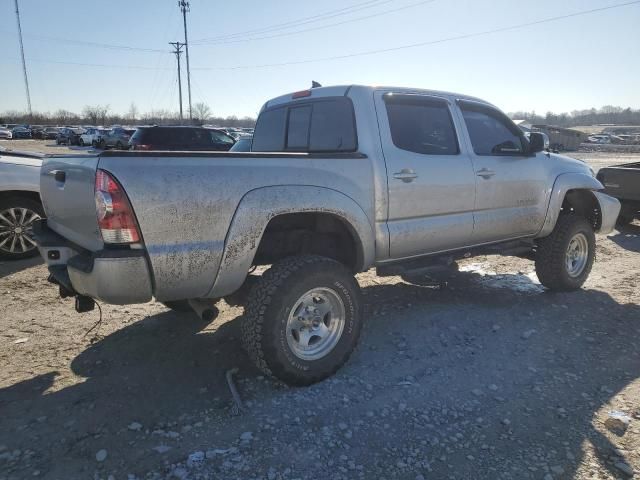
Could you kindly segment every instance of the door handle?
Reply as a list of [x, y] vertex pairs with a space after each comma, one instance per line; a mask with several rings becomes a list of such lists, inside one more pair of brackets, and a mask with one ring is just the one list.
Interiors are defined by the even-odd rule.
[[55, 180], [58, 182], [64, 183], [66, 179], [66, 174], [64, 171], [60, 170], [52, 170], [48, 172], [48, 175], [54, 176]]
[[393, 178], [401, 180], [405, 183], [409, 183], [413, 181], [414, 179], [418, 177], [418, 176], [413, 170], [404, 168], [399, 172], [393, 173]]
[[479, 176], [485, 179], [488, 179], [496, 174], [497, 173], [493, 171], [486, 168], [483, 168], [477, 172], [477, 176]]

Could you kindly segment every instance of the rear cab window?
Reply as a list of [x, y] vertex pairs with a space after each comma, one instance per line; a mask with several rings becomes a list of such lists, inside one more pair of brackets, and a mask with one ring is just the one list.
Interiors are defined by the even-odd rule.
[[282, 151], [308, 153], [328, 153], [355, 152], [358, 146], [354, 111], [351, 100], [347, 97], [325, 97], [312, 100], [300, 101], [268, 109], [262, 112], [257, 122], [252, 143], [252, 151], [265, 152]]

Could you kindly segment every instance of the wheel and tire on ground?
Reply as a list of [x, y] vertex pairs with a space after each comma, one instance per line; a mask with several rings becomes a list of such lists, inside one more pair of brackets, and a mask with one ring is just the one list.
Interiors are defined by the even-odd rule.
[[33, 226], [34, 222], [44, 216], [44, 212], [40, 203], [30, 198], [16, 197], [12, 197], [6, 199], [0, 200], [0, 258], [14, 260], [32, 257], [38, 255], [38, 250], [33, 235]]
[[96, 148], [98, 146], [98, 142], [96, 140], [92, 140], [93, 141], [91, 143], [92, 147]]
[[85, 143], [83, 139], [81, 137], [79, 140], [79, 146], [80, 146], [84, 147], [85, 145]]
[[346, 362], [356, 346], [362, 327], [360, 308], [360, 288], [354, 277], [345, 266], [334, 260], [316, 255], [301, 255], [280, 260], [263, 274], [250, 293], [242, 323], [242, 335], [243, 345], [258, 368], [290, 385], [300, 386], [313, 384], [332, 375]]
[[560, 215], [552, 233], [547, 237], [538, 240], [535, 263], [536, 273], [541, 283], [550, 290], [561, 291], [572, 291], [581, 288], [588, 277], [592, 268], [595, 257], [595, 235], [592, 227], [586, 219], [577, 215]]

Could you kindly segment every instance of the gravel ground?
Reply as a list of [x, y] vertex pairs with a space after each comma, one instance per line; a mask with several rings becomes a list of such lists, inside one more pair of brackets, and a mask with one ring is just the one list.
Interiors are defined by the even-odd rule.
[[[347, 365], [328, 381], [306, 388], [288, 388], [260, 375], [240, 349], [238, 324], [243, 309], [218, 302], [219, 316], [208, 324], [189, 314], [177, 314], [156, 303], [122, 307], [102, 305], [103, 322], [90, 332], [100, 313], [76, 314], [71, 299], [58, 299], [56, 289], [46, 282], [46, 270], [38, 260], [0, 263], [0, 479], [46, 478], [55, 479], [211, 478], [230, 479], [624, 479], [640, 471], [640, 222], [598, 239], [597, 262], [583, 291], [565, 294], [546, 293], [537, 282], [531, 261], [493, 256], [468, 259], [442, 289], [420, 279], [380, 278], [370, 271], [357, 276], [364, 293], [365, 328], [360, 346]], [[234, 366], [244, 410], [238, 415], [224, 375]]]

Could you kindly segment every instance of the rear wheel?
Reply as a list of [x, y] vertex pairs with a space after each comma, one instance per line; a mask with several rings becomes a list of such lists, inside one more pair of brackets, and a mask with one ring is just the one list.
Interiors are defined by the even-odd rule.
[[357, 344], [362, 326], [360, 311], [360, 289], [355, 279], [343, 265], [331, 259], [313, 255], [303, 255], [285, 259], [273, 265], [260, 279], [251, 291], [242, 325], [243, 344], [255, 364], [264, 372], [277, 378], [290, 385], [308, 385], [322, 380], [336, 372], [347, 360]]
[[625, 226], [633, 222], [637, 212], [637, 210], [627, 205], [623, 204], [621, 210], [617, 219], [617, 226]]
[[83, 146], [81, 147], [85, 146], [85, 143], [83, 139], [81, 137], [79, 140], [79, 146]]
[[585, 218], [574, 215], [561, 215], [558, 219], [553, 232], [547, 237], [538, 240], [535, 263], [537, 276], [542, 284], [551, 290], [562, 291], [570, 291], [579, 289], [589, 276], [595, 257], [595, 235], [592, 227]]
[[11, 259], [22, 259], [31, 257], [38, 254], [37, 246], [33, 237], [33, 223], [44, 215], [41, 205], [37, 202], [28, 198], [15, 197], [0, 201], [0, 258]]
[[91, 142], [92, 147], [96, 148], [97, 146], [98, 148], [98, 142], [96, 140], [92, 140], [92, 144]]

